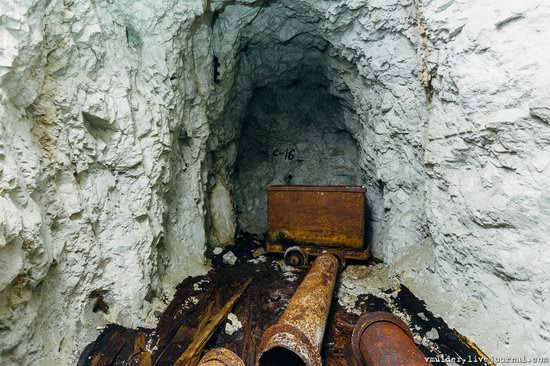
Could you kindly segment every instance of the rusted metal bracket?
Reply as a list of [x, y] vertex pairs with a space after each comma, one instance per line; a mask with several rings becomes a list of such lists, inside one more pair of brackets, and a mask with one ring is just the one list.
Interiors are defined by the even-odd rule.
[[262, 336], [256, 366], [286, 365], [303, 364], [307, 366], [321, 366], [320, 348], [323, 338], [338, 271], [339, 261], [334, 255], [326, 253], [319, 256], [315, 261], [311, 269], [296, 291], [278, 323], [268, 328]]
[[361, 316], [354, 329], [351, 340], [352, 351], [354, 359], [357, 365], [366, 366], [393, 366], [397, 365], [420, 366], [432, 365], [426, 359], [414, 342], [413, 336], [408, 327], [401, 319], [391, 313], [383, 312], [373, 312]]

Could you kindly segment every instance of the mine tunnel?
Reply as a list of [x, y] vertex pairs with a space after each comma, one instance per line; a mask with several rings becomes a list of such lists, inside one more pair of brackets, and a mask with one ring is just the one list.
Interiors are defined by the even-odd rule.
[[[386, 88], [373, 89], [371, 102], [358, 92], [370, 82], [336, 45], [315, 20], [321, 15], [310, 9], [297, 7], [301, 12], [288, 20], [288, 4], [273, 2], [244, 14], [237, 10], [240, 6], [228, 6], [211, 15], [212, 49], [205, 58], [211, 69], [212, 110], [208, 115], [210, 125], [204, 169], [206, 190], [205, 228], [207, 239], [205, 252], [215, 269], [205, 277], [190, 279], [180, 289], [172, 303], [176, 307], [190, 299], [197, 299], [197, 307], [179, 314], [175, 307], [164, 312], [157, 330], [159, 346], [165, 351], [151, 355], [157, 363], [183, 365], [192, 359], [190, 352], [204, 331], [202, 322], [196, 325], [195, 332], [182, 336], [189, 345], [185, 351], [174, 343], [182, 330], [180, 324], [218, 315], [210, 313], [228, 301], [233, 292], [243, 296], [233, 310], [233, 320], [225, 320], [208, 334], [210, 353], [204, 354], [203, 365], [322, 365], [363, 363], [367, 360], [375, 365], [428, 364], [423, 357], [440, 355], [434, 334], [441, 332], [442, 344], [451, 351], [486, 359], [464, 341], [449, 341], [445, 337], [454, 331], [438, 321], [408, 289], [386, 279], [382, 285], [389, 296], [377, 297], [366, 293], [356, 280], [367, 276], [372, 264], [382, 262], [390, 240], [384, 234], [395, 210], [398, 216], [402, 209], [384, 200], [384, 195], [397, 189], [391, 184], [386, 188], [387, 168], [375, 160], [376, 138], [380, 132], [376, 125], [377, 114], [368, 110], [379, 101]], [[412, 155], [421, 156], [422, 147], [398, 136], [391, 137]], [[384, 319], [386, 328], [374, 330], [380, 344], [374, 351], [369, 342], [376, 337], [368, 332], [371, 323], [379, 322]], [[407, 190], [423, 194], [423, 181], [418, 177], [405, 184]], [[417, 312], [409, 326], [391, 312]], [[416, 345], [410, 326], [422, 329], [416, 336], [426, 338], [424, 344]], [[342, 275], [337, 286], [338, 271], [344, 271], [349, 260], [356, 274]], [[341, 298], [352, 297], [351, 304], [339, 301], [332, 307], [334, 292]], [[365, 331], [352, 339], [353, 325]], [[360, 314], [374, 315], [376, 321], [359, 319]], [[300, 222], [295, 228], [287, 226], [296, 216]], [[235, 24], [243, 24], [236, 36], [231, 30]], [[326, 238], [327, 227], [338, 242]], [[412, 134], [421, 133], [413, 123], [410, 127]], [[248, 286], [240, 287], [244, 278], [252, 283]], [[280, 236], [291, 231], [298, 236]], [[173, 315], [177, 324], [168, 324]], [[203, 294], [201, 283], [209, 290]], [[363, 348], [362, 338], [369, 346]]]
[[5, 0], [0, 7], [0, 366], [46, 365], [235, 366], [307, 365], [312, 366], [492, 365], [511, 362], [511, 356], [531, 364], [550, 364], [549, 262], [549, 199], [550, 104], [547, 82], [550, 76], [550, 5], [541, 0], [508, 2], [396, 0], [131, 0], [25, 1]]
[[265, 217], [267, 213], [265, 187], [275, 184], [286, 184], [361, 185], [361, 171], [359, 167], [359, 149], [351, 128], [347, 126], [341, 105], [342, 101], [328, 93], [328, 81], [320, 74], [302, 74], [293, 80], [270, 87], [265, 87], [255, 90], [243, 118], [233, 180], [239, 229], [249, 232], [259, 234], [267, 230]]
[[234, 194], [234, 205], [237, 216], [238, 229], [255, 234], [266, 233], [267, 198], [264, 187], [275, 184], [288, 184], [362, 185], [362, 175], [359, 165], [359, 149], [351, 128], [347, 126], [342, 110], [341, 101], [328, 93], [328, 81], [320, 74], [305, 74], [287, 82], [281, 81], [276, 85], [255, 89], [241, 121], [236, 159], [232, 166], [234, 170], [229, 175]]
[[[330, 64], [339, 55], [330, 55], [328, 43], [314, 26], [309, 32], [296, 32], [288, 39], [282, 40], [273, 35], [266, 39], [247, 39], [244, 35], [238, 50], [235, 74], [237, 80], [229, 96], [226, 107], [210, 138], [215, 142], [210, 161], [213, 168], [210, 172], [211, 197], [218, 197], [222, 193], [231, 197], [225, 201], [231, 207], [219, 207], [219, 199], [211, 199], [211, 226], [213, 243], [225, 244], [233, 240], [232, 231], [260, 235], [267, 233], [267, 202], [266, 187], [273, 185], [329, 185], [352, 186], [372, 185], [373, 179], [368, 177], [357, 136], [362, 132], [361, 119], [356, 110], [355, 101], [342, 77]], [[214, 34], [223, 38], [217, 42], [223, 42], [224, 24], [231, 24], [231, 20], [224, 20], [224, 13], [215, 16]], [[260, 15], [243, 31], [254, 33], [258, 25], [273, 14]], [[370, 198], [376, 200], [381, 190], [377, 188]], [[223, 82], [224, 76], [215, 73], [217, 83]]]

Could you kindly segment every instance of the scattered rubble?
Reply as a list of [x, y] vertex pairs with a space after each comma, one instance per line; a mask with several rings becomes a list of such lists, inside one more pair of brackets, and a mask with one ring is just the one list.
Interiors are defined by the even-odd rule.
[[230, 251], [223, 255], [223, 262], [226, 264], [233, 265], [237, 262], [237, 258], [233, 252]]
[[234, 313], [229, 313], [227, 319], [224, 330], [226, 334], [231, 335], [232, 335], [236, 332], [242, 328], [242, 324]]
[[[97, 339], [85, 349], [81, 356], [78, 366], [89, 366], [96, 355], [105, 353], [120, 365], [131, 359], [135, 339], [142, 331], [146, 336], [148, 348], [152, 353], [152, 359], [158, 364], [172, 364], [191, 342], [203, 314], [221, 308], [245, 277], [256, 272], [254, 280], [227, 318], [225, 325], [216, 331], [205, 349], [224, 347], [236, 353], [248, 365], [255, 364], [259, 339], [267, 328], [276, 323], [307, 271], [286, 266], [279, 255], [261, 254], [266, 258], [266, 262], [252, 263], [253, 253], [259, 246], [245, 236], [229, 251], [241, 260], [233, 265], [226, 263], [222, 255], [214, 256], [211, 263], [216, 267], [205, 276], [187, 278], [178, 288], [175, 297], [161, 316], [156, 329], [142, 329], [138, 331], [113, 325], [108, 326]], [[433, 315], [422, 302], [396, 280], [385, 276], [383, 264], [351, 264], [339, 277], [336, 294], [331, 307], [322, 349], [324, 366], [347, 366], [351, 364], [349, 342], [354, 325], [362, 314], [375, 311], [388, 311], [398, 316], [409, 325], [417, 344], [426, 356], [459, 357], [465, 358], [478, 354], [455, 330], [449, 328], [443, 320]], [[104, 350], [113, 346], [112, 339], [117, 339], [116, 345], [118, 353]], [[177, 332], [178, 343], [171, 341]], [[289, 282], [288, 275], [295, 279]]]

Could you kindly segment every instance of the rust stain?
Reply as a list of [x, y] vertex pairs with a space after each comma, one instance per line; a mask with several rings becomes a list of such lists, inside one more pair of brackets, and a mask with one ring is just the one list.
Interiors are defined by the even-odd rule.
[[55, 82], [52, 77], [48, 75], [45, 79], [43, 87], [40, 94], [33, 104], [27, 108], [27, 114], [32, 121], [31, 131], [36, 141], [37, 145], [44, 153], [44, 158], [52, 162], [56, 161], [57, 148], [53, 138], [55, 123], [57, 119], [57, 109], [53, 102], [55, 95]]

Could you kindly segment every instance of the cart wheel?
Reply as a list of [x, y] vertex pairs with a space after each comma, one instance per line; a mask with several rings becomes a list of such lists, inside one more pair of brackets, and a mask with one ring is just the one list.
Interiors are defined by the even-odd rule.
[[295, 246], [287, 249], [284, 254], [284, 258], [285, 264], [295, 267], [306, 267], [308, 264], [308, 256], [300, 247]]

